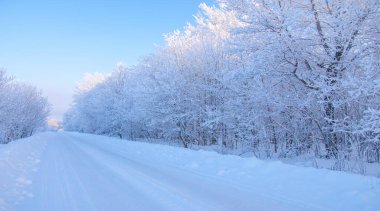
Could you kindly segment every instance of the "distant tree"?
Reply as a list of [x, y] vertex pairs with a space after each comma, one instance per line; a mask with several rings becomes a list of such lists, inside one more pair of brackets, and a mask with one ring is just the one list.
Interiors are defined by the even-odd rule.
[[42, 97], [42, 94], [35, 87], [17, 82], [12, 81], [5, 76], [5, 72], [0, 72], [0, 94], [0, 143], [7, 143], [13, 140], [30, 136], [39, 128], [43, 127], [46, 123], [46, 117], [48, 116], [50, 108], [46, 98]]

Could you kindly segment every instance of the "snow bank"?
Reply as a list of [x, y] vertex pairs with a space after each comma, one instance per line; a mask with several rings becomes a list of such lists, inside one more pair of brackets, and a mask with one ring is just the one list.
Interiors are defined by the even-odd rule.
[[32, 137], [18, 140], [5, 145], [0, 144], [0, 210], [9, 210], [12, 204], [16, 204], [26, 197], [31, 197], [34, 195], [27, 191], [26, 187], [32, 184], [30, 177], [32, 173], [38, 170], [38, 165], [40, 162], [40, 156], [48, 141], [49, 133], [42, 134], [37, 134]]

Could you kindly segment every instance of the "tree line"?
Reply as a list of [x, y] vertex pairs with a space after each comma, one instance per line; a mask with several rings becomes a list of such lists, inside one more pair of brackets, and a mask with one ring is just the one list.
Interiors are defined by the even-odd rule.
[[[216, 6], [200, 5], [201, 11], [196, 17], [196, 22], [165, 36], [166, 45], [143, 59], [138, 65], [130, 67], [121, 65], [108, 76], [97, 76], [79, 89], [72, 108], [65, 116], [64, 125], [69, 130], [113, 136], [128, 139], [149, 138], [179, 141], [186, 147], [197, 145], [214, 146], [225, 152], [251, 152], [262, 158], [284, 158], [308, 154], [321, 158], [334, 159], [338, 161], [358, 159], [367, 162], [380, 162], [380, 24], [379, 1], [372, 0], [219, 0]], [[344, 168], [344, 162], [337, 162], [337, 168]]]

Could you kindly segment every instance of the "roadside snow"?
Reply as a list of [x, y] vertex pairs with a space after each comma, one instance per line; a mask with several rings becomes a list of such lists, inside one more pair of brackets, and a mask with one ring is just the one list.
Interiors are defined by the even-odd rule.
[[41, 134], [0, 147], [0, 210], [127, 210], [287, 210], [380, 210], [380, 179], [341, 172], [289, 165], [281, 162], [266, 161], [229, 155], [224, 155], [202, 150], [196, 151], [175, 147], [128, 141], [94, 135], [74, 133], [54, 133], [50, 132]]
[[38, 170], [38, 165], [40, 162], [40, 156], [44, 149], [49, 139], [49, 134], [38, 134], [29, 138], [17, 140], [5, 145], [0, 145], [0, 210], [9, 210], [14, 205], [19, 203], [24, 198], [33, 196], [33, 194], [27, 191], [26, 187], [31, 185], [32, 183], [29, 177]]
[[240, 188], [258, 193], [261, 195], [278, 200], [286, 201], [292, 204], [304, 205], [304, 209], [319, 210], [380, 210], [380, 179], [375, 177], [365, 176], [324, 169], [317, 169], [310, 167], [302, 167], [291, 165], [278, 161], [265, 161], [254, 158], [244, 158], [232, 155], [221, 155], [215, 152], [201, 150], [197, 151], [174, 147], [136, 142], [132, 142], [115, 139], [109, 142], [105, 146], [104, 141], [113, 139], [94, 135], [72, 134], [75, 136], [84, 140], [90, 138], [91, 144], [119, 154], [128, 154], [136, 159], [145, 163], [151, 163], [158, 166], [168, 166], [197, 174], [218, 181], [222, 184], [229, 184]]

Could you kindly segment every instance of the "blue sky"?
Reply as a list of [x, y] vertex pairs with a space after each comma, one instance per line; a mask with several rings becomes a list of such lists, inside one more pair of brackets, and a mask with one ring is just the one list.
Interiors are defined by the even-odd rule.
[[162, 45], [163, 41], [162, 35], [184, 27], [186, 23], [194, 21], [193, 15], [197, 13], [199, 3], [204, 2], [211, 6], [215, 0], [147, 0], [141, 1], [119, 0], [57, 0], [35, 1], [0, 0], [0, 67], [5, 68], [8, 74], [14, 76], [18, 79], [40, 87], [53, 105], [52, 117], [60, 118], [69, 105], [77, 82], [82, 80], [84, 73], [89, 72], [110, 72], [119, 61], [131, 65], [136, 64], [141, 57], [154, 51], [155, 44]]

